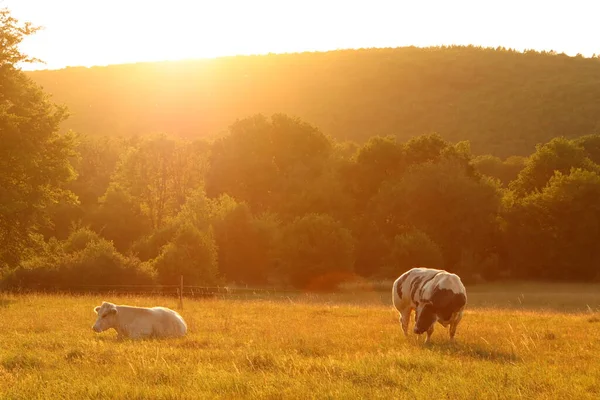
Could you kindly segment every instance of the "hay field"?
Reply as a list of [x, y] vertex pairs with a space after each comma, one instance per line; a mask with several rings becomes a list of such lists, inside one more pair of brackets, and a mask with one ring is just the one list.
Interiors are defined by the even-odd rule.
[[28, 295], [0, 294], [0, 399], [234, 399], [238, 398], [297, 399], [401, 398], [412, 399], [596, 399], [600, 397], [600, 285], [496, 284], [467, 287], [470, 303], [458, 331], [456, 343], [449, 343], [446, 329], [437, 324], [431, 345], [423, 345], [424, 337], [403, 338], [389, 292], [345, 293], [334, 294], [185, 300], [182, 314], [189, 326], [188, 337], [172, 340], [116, 341], [116, 331], [95, 334], [90, 327], [96, 319], [92, 308], [104, 301], [143, 306], [161, 305], [177, 309], [177, 299], [167, 297]]

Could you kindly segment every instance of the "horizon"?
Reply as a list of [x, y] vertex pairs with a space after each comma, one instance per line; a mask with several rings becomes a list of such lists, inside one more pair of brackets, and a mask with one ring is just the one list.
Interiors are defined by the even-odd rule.
[[[162, 0], [147, 1], [131, 0], [125, 3], [114, 0], [107, 0], [101, 4], [67, 0], [58, 0], [52, 3], [41, 0], [0, 0], [0, 7], [7, 7], [18, 21], [44, 27], [41, 31], [25, 39], [21, 45], [22, 52], [46, 62], [22, 65], [23, 70], [46, 70], [151, 62], [213, 59], [222, 57], [313, 52], [375, 48], [458, 46], [474, 46], [488, 48], [502, 47], [522, 52], [527, 50], [546, 51], [589, 57], [600, 52], [594, 38], [600, 36], [600, 26], [593, 21], [597, 6], [590, 2], [579, 0], [570, 3], [533, 1], [523, 5], [513, 0], [486, 4], [470, 0], [459, 0], [451, 4], [438, 1], [419, 3], [378, 0], [365, 5], [354, 2], [330, 1], [322, 4], [312, 0], [303, 3], [260, 0], [251, 3], [232, 0], [215, 3], [174, 0], [168, 3]], [[106, 30], [107, 20], [111, 29]]]
[[[197, 62], [208, 60], [216, 60], [225, 58], [246, 57], [264, 57], [284, 55], [296, 55], [307, 54], [324, 53], [340, 51], [349, 51], [397, 49], [413, 48], [425, 50], [426, 49], [448, 48], [453, 46], [466, 48], [472, 46], [486, 50], [496, 50], [499, 48], [471, 45], [442, 45], [422, 46], [424, 47], [410, 45], [406, 46], [388, 47], [345, 48], [325, 50], [317, 50], [295, 51], [275, 53], [271, 52], [268, 53], [219, 55], [214, 57], [204, 57], [156, 60], [145, 60], [106, 64], [84, 65], [70, 65], [53, 68], [49, 68], [38, 63], [36, 68], [27, 68], [28, 64], [24, 64], [20, 69], [26, 72], [45, 71], [54, 71], [71, 68], [96, 68], [142, 64], [171, 63]], [[506, 51], [513, 51], [522, 54], [528, 51], [534, 51], [540, 53], [546, 50], [527, 49], [521, 50], [498, 46]], [[565, 55], [568, 57], [576, 57], [576, 55], [570, 55], [563, 52], [557, 52], [556, 55]], [[590, 56], [582, 56], [585, 58], [593, 58]], [[595, 58], [600, 58], [598, 54]]]

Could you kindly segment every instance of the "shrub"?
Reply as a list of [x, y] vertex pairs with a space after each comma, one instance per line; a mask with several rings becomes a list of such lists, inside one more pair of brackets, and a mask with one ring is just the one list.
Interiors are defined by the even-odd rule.
[[112, 243], [86, 228], [82, 228], [72, 233], [67, 240], [58, 245], [53, 241], [48, 242], [45, 248], [45, 252], [28, 260], [2, 277], [2, 284], [3, 288], [46, 289], [58, 288], [65, 289], [74, 289], [78, 286], [127, 284], [148, 284], [153, 282], [153, 272], [142, 265], [136, 257], [127, 257], [118, 252]]
[[416, 229], [412, 229], [405, 233], [395, 236], [390, 252], [387, 265], [382, 271], [381, 278], [394, 278], [413, 267], [420, 266], [442, 269], [444, 268], [443, 254], [440, 248], [428, 235], [421, 231]]
[[179, 228], [172, 242], [164, 246], [159, 256], [151, 263], [157, 272], [159, 282], [163, 284], [176, 284], [183, 274], [187, 284], [198, 285], [212, 285], [217, 283], [218, 268], [217, 263], [217, 249], [212, 229], [202, 232], [191, 224], [185, 224]]
[[290, 224], [283, 229], [282, 238], [277, 252], [279, 260], [279, 273], [282, 280], [298, 288], [311, 289], [329, 289], [334, 287], [348, 276], [352, 276], [354, 260], [354, 241], [350, 232], [330, 216], [325, 214], [308, 214], [303, 217], [297, 218]]

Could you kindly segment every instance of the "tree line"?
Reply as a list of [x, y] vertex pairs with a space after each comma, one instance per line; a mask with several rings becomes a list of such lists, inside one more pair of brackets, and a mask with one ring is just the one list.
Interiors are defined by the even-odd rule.
[[15, 65], [28, 59], [16, 49], [22, 37], [36, 30], [13, 19], [7, 11], [0, 12], [0, 36], [6, 39], [0, 54], [0, 224], [0, 288], [65, 287], [92, 284], [176, 284], [181, 274], [194, 285], [236, 284], [289, 286], [304, 289], [324, 289], [352, 279], [390, 279], [417, 264], [460, 273], [464, 280], [527, 279], [589, 281], [599, 278], [600, 251], [596, 245], [600, 227], [600, 134], [590, 134], [574, 138], [556, 137], [538, 145], [532, 154], [501, 159], [492, 155], [474, 155], [468, 141], [450, 142], [438, 134], [420, 134], [402, 142], [394, 136], [375, 135], [363, 144], [336, 140], [305, 120], [283, 113], [255, 114], [234, 121], [225, 133], [214, 139], [186, 139], [166, 134], [145, 134], [128, 137], [89, 135], [61, 131], [61, 124], [68, 116], [66, 108], [58, 106]]
[[262, 113], [269, 115], [280, 112], [309, 121], [338, 140], [351, 140], [363, 144], [374, 135], [392, 135], [404, 142], [417, 135], [436, 132], [449, 141], [469, 140], [475, 154], [491, 154], [504, 158], [514, 155], [527, 156], [534, 150], [535, 144], [544, 143], [558, 136], [572, 138], [597, 132], [600, 127], [600, 58], [570, 57], [553, 52], [519, 51], [502, 48], [483, 48], [472, 46], [444, 46], [423, 48], [410, 47], [228, 57], [206, 60], [130, 64], [88, 68], [72, 67], [60, 70], [27, 72], [30, 77], [52, 95], [57, 102], [67, 105], [74, 115], [60, 126], [93, 135], [127, 136], [149, 132], [168, 132], [179, 137], [194, 138], [221, 135], [236, 118]]

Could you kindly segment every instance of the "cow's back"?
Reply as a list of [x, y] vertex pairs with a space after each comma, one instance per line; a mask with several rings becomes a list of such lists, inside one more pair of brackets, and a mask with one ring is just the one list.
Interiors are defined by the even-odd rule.
[[459, 276], [447, 272], [436, 276], [434, 285], [429, 288], [427, 295], [428, 299], [433, 303], [438, 310], [438, 314], [442, 320], [448, 320], [452, 314], [460, 311], [466, 306], [467, 300], [466, 290]]
[[392, 292], [393, 302], [396, 309], [400, 311], [403, 308], [410, 304], [414, 306], [416, 302], [420, 301], [423, 294], [423, 288], [439, 274], [446, 271], [441, 270], [421, 267], [416, 267], [407, 271], [403, 274], [394, 282]]
[[117, 305], [119, 325], [122, 329], [126, 329], [130, 335], [138, 331], [150, 332], [152, 335], [161, 337], [170, 336], [184, 336], [188, 330], [184, 320], [178, 313], [170, 309], [162, 307], [151, 307], [153, 308]]
[[182, 336], [186, 334], [187, 330], [187, 326], [180, 314], [173, 310], [162, 307], [155, 307], [151, 309], [154, 315], [154, 326], [155, 334], [162, 336]]

